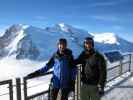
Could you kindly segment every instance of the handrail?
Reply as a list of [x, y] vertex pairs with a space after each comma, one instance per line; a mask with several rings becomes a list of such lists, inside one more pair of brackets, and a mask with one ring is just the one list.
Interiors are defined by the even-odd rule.
[[0, 85], [4, 85], [8, 84], [9, 85], [8, 89], [9, 87], [9, 92], [5, 93], [1, 95], [0, 96], [7, 95], [9, 94], [9, 100], [13, 100], [13, 89], [12, 80], [4, 80], [6, 81], [2, 81], [1, 80]]
[[24, 84], [23, 82], [24, 86], [24, 96], [25, 100], [30, 100], [28, 99], [33, 98], [45, 93], [48, 93], [48, 90], [35, 94], [31, 96], [27, 96], [27, 89], [30, 87], [27, 87], [27, 80], [35, 78], [44, 76], [52, 74], [52, 71], [45, 73], [43, 73], [35, 77], [24, 77]]

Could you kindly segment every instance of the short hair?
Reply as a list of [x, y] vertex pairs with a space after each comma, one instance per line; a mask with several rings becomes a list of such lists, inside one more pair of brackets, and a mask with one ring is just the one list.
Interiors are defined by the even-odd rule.
[[58, 40], [58, 44], [63, 44], [67, 45], [67, 40], [65, 38], [61, 38]]
[[94, 48], [94, 42], [93, 38], [89, 37], [86, 37], [84, 41], [84, 44], [86, 42], [90, 42]]

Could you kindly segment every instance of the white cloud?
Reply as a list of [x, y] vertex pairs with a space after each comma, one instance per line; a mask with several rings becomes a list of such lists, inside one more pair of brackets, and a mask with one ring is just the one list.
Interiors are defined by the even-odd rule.
[[44, 17], [42, 16], [36, 16], [37, 19], [44, 19]]
[[47, 18], [43, 16], [35, 16], [34, 18], [38, 20], [46, 20]]
[[112, 1], [102, 2], [97, 2], [90, 4], [89, 3], [89, 7], [96, 7], [107, 6], [111, 6], [118, 5], [122, 3], [127, 2], [127, 0], [110, 0]]
[[122, 30], [124, 28], [122, 26], [116, 25], [112, 27], [116, 30]]
[[89, 7], [93, 7], [104, 6], [113, 6], [117, 3], [115, 2], [96, 2], [98, 3], [94, 3], [90, 5], [89, 6]]
[[98, 20], [111, 21], [118, 21], [119, 19], [118, 18], [114, 16], [104, 15], [91, 15], [90, 17], [94, 19]]

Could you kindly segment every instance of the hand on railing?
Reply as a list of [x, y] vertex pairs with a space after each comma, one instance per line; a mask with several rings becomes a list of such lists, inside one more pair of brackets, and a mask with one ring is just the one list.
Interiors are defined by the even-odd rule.
[[33, 78], [41, 74], [37, 71], [36, 71], [32, 73], [31, 73], [26, 76], [28, 78]]
[[101, 88], [101, 86], [99, 84], [98, 87], [99, 94], [101, 97], [104, 96], [104, 88]]

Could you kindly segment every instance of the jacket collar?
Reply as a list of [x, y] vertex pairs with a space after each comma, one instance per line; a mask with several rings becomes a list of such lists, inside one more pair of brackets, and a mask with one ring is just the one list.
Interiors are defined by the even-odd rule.
[[95, 53], [95, 49], [93, 48], [89, 50], [85, 49], [84, 51], [86, 55], [90, 55], [90, 56], [94, 54]]
[[63, 52], [63, 54], [60, 53], [58, 49], [56, 53], [56, 54], [59, 58], [60, 57], [67, 55], [68, 49], [65, 49]]

